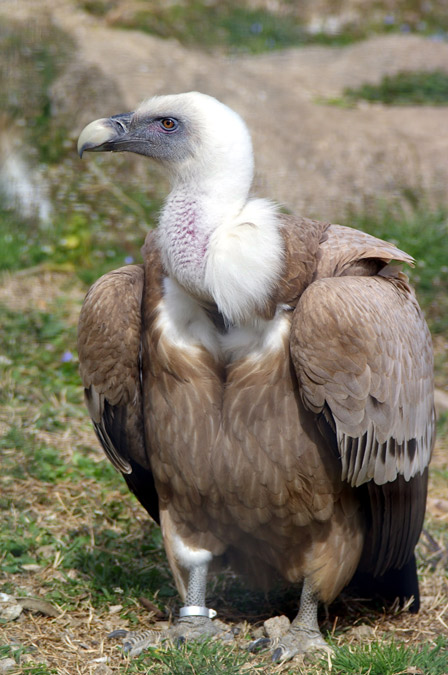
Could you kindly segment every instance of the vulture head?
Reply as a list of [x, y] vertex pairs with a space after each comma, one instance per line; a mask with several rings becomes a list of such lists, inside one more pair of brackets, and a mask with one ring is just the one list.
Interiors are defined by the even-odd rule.
[[[272, 652], [276, 661], [326, 645], [318, 627], [318, 602], [329, 603], [355, 578], [360, 594], [405, 602], [412, 597], [413, 612], [420, 604], [414, 551], [424, 518], [429, 461], [434, 441], [433, 370], [431, 338], [413, 292], [396, 262], [411, 263], [411, 257], [390, 244], [348, 227], [282, 214], [270, 200], [248, 197], [254, 170], [251, 140], [245, 124], [233, 110], [209, 96], [194, 92], [147, 99], [136, 111], [93, 121], [80, 134], [78, 151], [133, 152], [157, 161], [168, 173], [172, 184], [155, 230], [149, 232], [143, 250], [143, 265], [130, 265], [106, 274], [88, 291], [79, 322], [78, 350], [87, 406], [103, 450], [152, 517], [160, 523], [169, 564], [183, 602], [178, 623], [165, 637], [201, 638], [223, 632], [206, 603], [206, 585], [210, 562], [230, 563], [237, 571], [268, 583], [280, 576], [290, 584], [303, 582], [298, 615]], [[151, 640], [150, 631], [127, 636], [126, 649], [138, 654]]]
[[[196, 92], [153, 97], [141, 104], [136, 111], [94, 121], [83, 130], [78, 140], [78, 151], [81, 156], [84, 151], [129, 151], [146, 156], [161, 164], [171, 178], [172, 190], [163, 209], [159, 223], [158, 234], [163, 262], [171, 277], [206, 301], [215, 303], [227, 322], [240, 322], [246, 320], [255, 305], [265, 306], [279, 269], [282, 246], [273, 217], [273, 206], [265, 200], [248, 200], [253, 174], [253, 156], [251, 140], [246, 125], [238, 114], [212, 97]], [[253, 249], [252, 256], [241, 259], [237, 251], [252, 246], [253, 231], [248, 231], [247, 224], [255, 221], [260, 242]], [[233, 252], [230, 260], [222, 255], [236, 235], [242, 241], [239, 249]], [[244, 293], [241, 292], [241, 273], [245, 274]], [[237, 233], [233, 228], [245, 224]]]
[[237, 113], [211, 96], [196, 92], [177, 95], [155, 96], [143, 102], [135, 111], [93, 121], [82, 132], [78, 141], [78, 151], [81, 158], [84, 151], [104, 151], [119, 152], [128, 151], [149, 157], [157, 161], [168, 171], [174, 182], [196, 180], [208, 182], [235, 179], [237, 174], [241, 194], [247, 195], [253, 176], [253, 159], [251, 139], [246, 125]]

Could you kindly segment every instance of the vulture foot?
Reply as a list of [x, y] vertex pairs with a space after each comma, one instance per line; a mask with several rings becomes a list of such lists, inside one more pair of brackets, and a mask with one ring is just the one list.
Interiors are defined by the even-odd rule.
[[299, 610], [298, 614], [285, 634], [276, 639], [262, 638], [252, 643], [249, 648], [251, 652], [263, 649], [270, 648], [272, 652], [272, 661], [277, 662], [283, 662], [291, 659], [298, 654], [304, 654], [318, 650], [322, 650], [328, 653], [332, 653], [331, 649], [322, 637], [317, 620], [318, 597], [309, 579], [305, 579], [302, 590]]
[[323, 638], [319, 630], [310, 629], [305, 626], [301, 626], [293, 624], [286, 634], [272, 646], [272, 662], [283, 662], [291, 659], [298, 654], [304, 654], [319, 650], [332, 654], [332, 650]]
[[224, 623], [218, 620], [213, 621], [209, 618], [203, 617], [194, 617], [190, 616], [179, 619], [177, 623], [168, 630], [170, 640], [176, 643], [194, 640], [200, 641], [209, 638], [217, 638], [226, 641], [233, 640], [233, 634]]
[[249, 651], [255, 652], [270, 648], [272, 652], [272, 662], [284, 662], [290, 660], [296, 655], [310, 653], [317, 650], [325, 651], [332, 654], [332, 650], [322, 637], [320, 631], [312, 630], [304, 626], [293, 626], [280, 639], [262, 638], [256, 640], [250, 644]]
[[178, 620], [176, 624], [168, 629], [163, 631], [149, 630], [134, 632], [135, 631], [115, 630], [107, 636], [110, 638], [123, 638], [123, 649], [126, 654], [131, 657], [137, 656], [144, 650], [157, 647], [163, 642], [168, 641], [176, 645], [181, 644], [187, 641], [200, 641], [209, 638], [217, 638], [225, 641], [229, 641], [233, 639], [234, 635], [223, 622], [215, 621], [205, 617], [186, 617]]
[[128, 655], [132, 657], [138, 656], [143, 650], [150, 648], [154, 648], [160, 644], [164, 636], [164, 631], [147, 630], [145, 631], [128, 631], [121, 629], [111, 632], [108, 636], [109, 639], [116, 638], [123, 638], [123, 651]]

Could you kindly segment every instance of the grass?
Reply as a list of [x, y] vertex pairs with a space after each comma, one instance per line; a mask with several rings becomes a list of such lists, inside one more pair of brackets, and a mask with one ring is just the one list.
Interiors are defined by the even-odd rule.
[[74, 45], [71, 39], [48, 18], [42, 20], [32, 19], [26, 22], [2, 21], [0, 28], [0, 49], [2, 53], [0, 68], [0, 81], [4, 94], [0, 100], [0, 113], [17, 120], [25, 130], [28, 143], [32, 146], [36, 158], [39, 162], [50, 163], [58, 162], [66, 154], [68, 149], [64, 144], [67, 134], [65, 129], [56, 123], [51, 113], [51, 101], [49, 90], [56, 77], [62, 73], [74, 51]]
[[371, 102], [377, 102], [389, 105], [407, 106], [412, 105], [429, 105], [433, 106], [448, 105], [448, 72], [432, 71], [400, 72], [394, 75], [385, 76], [378, 85], [365, 84], [356, 89], [347, 88], [344, 92], [344, 96], [349, 103], [365, 100]]
[[[52, 113], [50, 89], [56, 78], [64, 73], [74, 53], [74, 47], [70, 38], [53, 24], [49, 15], [29, 22], [4, 21], [0, 27], [0, 44], [3, 56], [0, 66], [0, 82], [5, 93], [0, 99], [0, 120], [3, 135], [12, 138], [11, 154], [16, 154], [24, 162], [19, 179], [26, 183], [32, 173], [40, 175], [42, 184], [34, 186], [43, 192], [51, 205], [51, 213], [44, 218], [29, 214], [28, 192], [23, 200], [12, 198], [0, 184], [0, 270], [17, 270], [45, 264], [53, 269], [74, 271], [87, 283], [92, 283], [98, 275], [138, 258], [149, 223], [153, 222], [161, 204], [159, 179], [148, 178], [144, 193], [136, 182], [133, 158], [118, 157], [105, 175], [102, 170], [102, 161], [82, 163], [75, 153], [75, 140], [65, 129], [65, 120]], [[9, 182], [16, 184], [16, 177]]]
[[[311, 35], [306, 31], [300, 18], [290, 13], [281, 13], [262, 8], [253, 8], [234, 0], [212, 3], [202, 0], [191, 0], [183, 3], [158, 3], [149, 7], [144, 3], [136, 4], [131, 11], [127, 11], [124, 18], [114, 19], [113, 22], [117, 27], [140, 30], [164, 38], [174, 38], [185, 45], [208, 50], [220, 48], [229, 51], [255, 53], [314, 43], [340, 45], [348, 44], [361, 37], [355, 30], [332, 35], [321, 32]], [[81, 2], [82, 9], [97, 15], [105, 15], [114, 6], [110, 3], [104, 3], [97, 0], [89, 0]]]
[[[0, 381], [0, 592], [46, 600], [61, 612], [57, 618], [25, 609], [19, 620], [1, 625], [0, 658], [14, 658], [18, 672], [33, 675], [93, 674], [105, 658], [113, 673], [189, 674], [276, 673], [329, 674], [326, 659], [272, 666], [267, 655], [250, 655], [245, 648], [250, 637], [260, 632], [264, 620], [274, 613], [294, 615], [297, 592], [280, 589], [266, 596], [252, 591], [227, 572], [214, 579], [209, 598], [223, 619], [239, 627], [240, 634], [233, 644], [206, 643], [154, 650], [130, 661], [123, 657], [119, 644], [104, 639], [115, 628], [151, 628], [156, 612], [168, 620], [178, 612], [179, 599], [168, 569], [159, 528], [152, 524], [97, 445], [82, 399], [76, 349], [76, 322], [87, 285], [106, 270], [121, 265], [131, 258], [137, 260], [147, 224], [155, 220], [164, 190], [149, 177], [143, 194], [132, 172], [132, 161], [122, 156], [82, 163], [77, 159], [65, 131], [49, 113], [47, 92], [56, 74], [62, 72], [72, 46], [50, 22], [29, 27], [13, 23], [0, 27], [0, 40], [9, 67], [16, 66], [19, 76], [0, 68], [5, 91], [0, 110], [27, 127], [30, 159], [43, 164], [53, 211], [50, 223], [24, 214], [5, 199], [0, 199]], [[321, 619], [323, 630], [336, 649], [331, 672], [352, 675], [414, 673], [442, 674], [447, 643], [446, 614], [447, 572], [441, 551], [448, 545], [443, 514], [430, 506], [426, 525], [440, 550], [422, 539], [418, 551], [424, 606], [417, 620], [405, 613], [388, 614], [359, 600], [340, 598]], [[410, 195], [411, 209], [406, 213], [378, 207], [373, 214], [352, 216], [349, 223], [397, 243], [420, 261], [411, 273], [432, 328], [444, 345], [447, 337], [448, 258], [447, 213], [430, 211]], [[221, 8], [221, 40], [241, 29], [240, 42], [225, 42], [233, 48], [244, 41], [251, 26], [262, 23], [253, 29], [254, 51], [264, 48], [266, 37], [280, 44], [294, 37], [270, 27], [264, 15], [247, 12], [235, 28], [225, 23]], [[448, 481], [448, 468], [443, 454], [434, 461], [431, 494], [443, 501]], [[446, 349], [437, 351], [437, 372], [441, 382], [446, 383]], [[439, 419], [440, 447], [446, 449], [448, 419]], [[358, 639], [359, 624], [370, 631], [368, 639]], [[22, 112], [16, 106], [19, 92], [24, 98]], [[38, 65], [34, 83], [31, 79], [34, 62]], [[186, 17], [179, 17], [180, 31]]]
[[[131, 241], [124, 236], [119, 222], [115, 221], [110, 228], [109, 242], [104, 242], [104, 225], [105, 217], [97, 216], [90, 220], [88, 214], [90, 210], [87, 203], [86, 213], [71, 212], [67, 213], [62, 212], [52, 220], [51, 226], [40, 223], [33, 219], [22, 217], [13, 209], [0, 205], [0, 217], [2, 224], [0, 231], [0, 269], [12, 271], [42, 265], [57, 270], [73, 271], [85, 282], [90, 284], [99, 276], [109, 270], [139, 259], [139, 250], [144, 240], [144, 234], [134, 236]], [[125, 212], [121, 217], [126, 218]]]
[[411, 282], [416, 289], [419, 300], [426, 313], [428, 322], [433, 333], [442, 333], [448, 330], [448, 215], [445, 210], [434, 211], [419, 203], [416, 195], [408, 195], [408, 199], [414, 206], [407, 212], [402, 209], [394, 209], [389, 206], [378, 205], [375, 211], [351, 216], [348, 223], [377, 237], [391, 242], [414, 257], [416, 261], [414, 269], [406, 266], [405, 272], [409, 275]]
[[[174, 649], [156, 649], [149, 660], [147, 656], [140, 657], [140, 662], [136, 662], [137, 669], [142, 665], [150, 668], [150, 672], [156, 675], [164, 675], [168, 673], [172, 675], [195, 675], [200, 672], [209, 675], [239, 675], [243, 673], [250, 675], [266, 672], [262, 664], [252, 664], [250, 654], [233, 645], [224, 645], [218, 642], [208, 641], [191, 645], [182, 645]], [[143, 672], [139, 669], [134, 672]]]
[[445, 675], [448, 667], [447, 639], [441, 638], [436, 641], [436, 645], [425, 645], [421, 648], [411, 647], [395, 642], [387, 644], [375, 642], [367, 645], [359, 646], [355, 649], [351, 647], [339, 647], [332, 662], [332, 674], [337, 675], [344, 675], [348, 673], [356, 673], [356, 675], [401, 675], [407, 673], [426, 675]]
[[120, 0], [79, 0], [80, 8], [98, 17], [107, 17], [109, 23], [118, 27], [144, 31], [162, 38], [173, 38], [188, 46], [206, 50], [219, 49], [231, 52], [258, 53], [271, 50], [315, 44], [343, 46], [365, 38], [373, 34], [410, 32], [446, 40], [448, 25], [446, 10], [443, 3], [420, 3], [415, 0], [402, 0], [394, 5], [393, 12], [389, 3], [378, 2], [367, 5], [359, 15], [344, 19], [335, 27], [333, 18], [339, 16], [339, 6], [328, 18], [328, 22], [322, 21], [322, 27], [308, 28], [308, 13], [297, 3], [292, 3], [287, 0], [277, 2], [274, 10], [267, 5], [260, 6], [229, 0], [210, 2], [206, 0], [189, 0], [177, 3], [153, 2], [136, 2], [132, 6], [126, 5], [123, 12]]

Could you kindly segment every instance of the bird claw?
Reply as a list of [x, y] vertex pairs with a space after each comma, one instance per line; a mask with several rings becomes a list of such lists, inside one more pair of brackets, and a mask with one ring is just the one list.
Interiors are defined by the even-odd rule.
[[119, 638], [123, 639], [123, 650], [127, 656], [133, 657], [138, 655], [146, 649], [156, 647], [162, 642], [169, 641], [179, 649], [186, 642], [192, 640], [203, 640], [207, 638], [216, 638], [228, 641], [234, 638], [232, 632], [227, 630], [227, 626], [220, 621], [212, 622], [210, 619], [201, 617], [189, 617], [184, 619], [180, 619], [175, 625], [164, 631], [149, 630], [138, 632], [128, 631], [121, 629], [116, 630], [109, 634], [107, 638]]
[[328, 654], [334, 653], [330, 646], [326, 643], [321, 634], [318, 630], [312, 630], [302, 627], [294, 627], [294, 624], [277, 643], [272, 653], [272, 661], [277, 663], [288, 661], [298, 654], [307, 654], [316, 650], [324, 651]]
[[123, 629], [116, 629], [107, 635], [108, 640], [109, 639], [118, 638], [125, 638], [128, 633], [129, 632]]
[[251, 653], [262, 651], [270, 648], [272, 652], [272, 661], [276, 663], [288, 661], [298, 654], [303, 654], [318, 650], [322, 650], [331, 654], [333, 651], [325, 641], [319, 631], [312, 631], [306, 628], [291, 628], [280, 639], [276, 638], [275, 640], [267, 637], [260, 638], [250, 643], [248, 649]]
[[263, 638], [259, 638], [249, 643], [248, 647], [248, 651], [254, 653], [268, 649], [272, 644], [272, 639], [265, 637]]
[[150, 630], [138, 632], [128, 631], [121, 629], [112, 631], [107, 637], [110, 639], [119, 638], [123, 639], [123, 650], [125, 654], [131, 657], [138, 656], [144, 649], [157, 647], [156, 646], [162, 641], [164, 632]]

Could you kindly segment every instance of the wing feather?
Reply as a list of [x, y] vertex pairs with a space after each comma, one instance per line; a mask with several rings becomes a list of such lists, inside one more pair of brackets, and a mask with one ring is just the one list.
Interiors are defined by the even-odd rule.
[[83, 305], [78, 326], [78, 347], [81, 377], [84, 385], [86, 405], [92, 420], [96, 434], [108, 458], [117, 470], [123, 474], [128, 485], [154, 519], [158, 519], [158, 502], [144, 436], [141, 382], [141, 339], [142, 323], [141, 308], [144, 280], [143, 266], [130, 265], [104, 275], [90, 288]]
[[418, 473], [423, 473], [430, 460], [434, 436], [433, 383], [432, 375], [433, 365], [431, 341], [426, 324], [413, 294], [402, 280], [377, 277], [339, 277], [319, 280], [307, 288], [300, 301], [294, 317], [291, 347], [305, 405], [318, 414], [326, 403], [334, 420], [342, 467], [342, 478], [356, 487], [372, 479], [379, 485], [394, 480], [400, 474], [407, 480]]
[[325, 437], [335, 437], [341, 464], [341, 478], [360, 490], [364, 497], [368, 533], [362, 567], [380, 576], [392, 568], [400, 568], [410, 560], [421, 530], [425, 509], [428, 466], [434, 442], [435, 422], [433, 399], [433, 359], [430, 335], [415, 297], [403, 277], [371, 276], [346, 276], [320, 279], [309, 286], [302, 296], [294, 313], [291, 340], [291, 352], [305, 406], [316, 413]]

